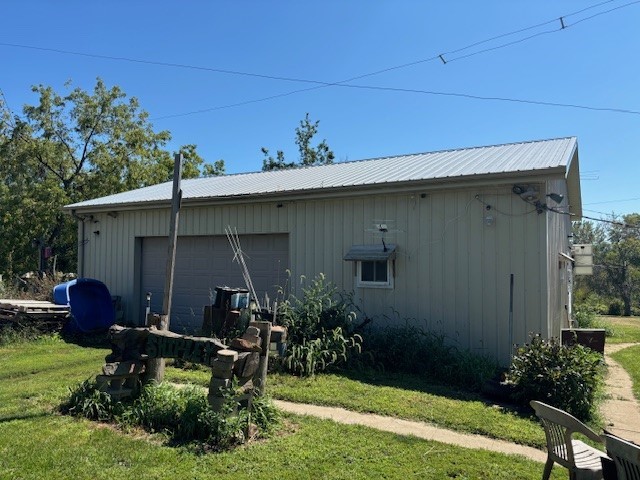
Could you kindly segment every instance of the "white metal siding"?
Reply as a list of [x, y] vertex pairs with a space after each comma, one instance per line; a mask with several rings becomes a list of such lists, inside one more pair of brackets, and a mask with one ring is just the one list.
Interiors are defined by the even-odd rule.
[[[569, 328], [570, 297], [569, 292], [571, 280], [571, 269], [559, 254], [563, 253], [570, 256], [571, 215], [566, 214], [550, 212], [547, 214], [548, 250], [547, 266], [548, 270], [548, 335], [559, 337], [561, 328]], [[563, 203], [559, 205], [547, 198], [549, 206], [561, 212], [569, 213], [567, 205], [567, 185], [563, 178], [547, 182], [547, 188], [546, 193], [555, 193], [563, 195], [565, 199]]]
[[[376, 317], [376, 324], [414, 322], [425, 328], [442, 332], [459, 347], [496, 356], [504, 363], [509, 360], [509, 274], [515, 274], [514, 305], [514, 343], [526, 342], [530, 332], [546, 333], [549, 311], [546, 273], [548, 269], [547, 232], [547, 214], [538, 215], [531, 206], [512, 193], [510, 185], [434, 191], [424, 194], [403, 192], [331, 199], [266, 202], [238, 205], [182, 208], [179, 236], [200, 236], [223, 235], [226, 224], [236, 227], [241, 235], [277, 233], [289, 235], [289, 260], [293, 277], [290, 286], [299, 291], [301, 274], [309, 279], [322, 272], [342, 290], [354, 292], [354, 299], [367, 315]], [[129, 318], [137, 317], [141, 293], [135, 271], [136, 238], [168, 235], [169, 208], [156, 210], [120, 212], [114, 218], [102, 213], [86, 221], [85, 276], [103, 280], [113, 293], [123, 297]], [[393, 290], [354, 288], [354, 265], [342, 259], [352, 245], [380, 242], [380, 236], [372, 234], [373, 221], [382, 219], [393, 223], [385, 241], [398, 244]], [[491, 206], [495, 222], [491, 227], [484, 224], [485, 207], [475, 196]], [[99, 236], [90, 232], [100, 229]]]

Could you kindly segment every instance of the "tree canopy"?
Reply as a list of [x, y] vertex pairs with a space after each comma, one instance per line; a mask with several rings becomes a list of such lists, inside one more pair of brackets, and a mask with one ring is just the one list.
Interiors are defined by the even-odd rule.
[[605, 313], [631, 315], [635, 308], [639, 307], [640, 275], [640, 214], [634, 213], [623, 216], [621, 221], [614, 221], [614, 214], [610, 223], [599, 224], [589, 221], [575, 223], [573, 229], [573, 244], [593, 244], [593, 254], [594, 272], [592, 276], [578, 277], [576, 283], [579, 294], [583, 297], [591, 295], [596, 297], [599, 303], [608, 304]]
[[[73, 271], [76, 264], [76, 239], [75, 220], [62, 212], [61, 207], [67, 204], [138, 188], [170, 180], [173, 174], [173, 157], [165, 147], [172, 137], [167, 130], [155, 131], [148, 117], [135, 97], [130, 98], [117, 86], [108, 88], [99, 77], [92, 92], [66, 85], [66, 94], [56, 93], [51, 86], [38, 85], [31, 88], [39, 97], [38, 104], [24, 106], [22, 115], [14, 115], [0, 102], [0, 174], [4, 180], [0, 190], [0, 272], [17, 273], [36, 269], [38, 262], [36, 245], [48, 245], [57, 257], [58, 269]], [[208, 166], [197, 153], [195, 145], [185, 145], [179, 149], [184, 156], [183, 177], [224, 174], [224, 161]]]
[[297, 162], [286, 162], [283, 150], [277, 150], [275, 158], [269, 154], [269, 150], [263, 146], [261, 150], [264, 156], [262, 171], [289, 169], [305, 166], [324, 165], [333, 163], [335, 157], [333, 152], [329, 147], [325, 140], [323, 140], [313, 148], [311, 144], [313, 137], [317, 134], [319, 121], [312, 122], [309, 117], [309, 113], [306, 113], [304, 120], [300, 120], [300, 124], [295, 130], [296, 135], [295, 142], [298, 147], [299, 157]]

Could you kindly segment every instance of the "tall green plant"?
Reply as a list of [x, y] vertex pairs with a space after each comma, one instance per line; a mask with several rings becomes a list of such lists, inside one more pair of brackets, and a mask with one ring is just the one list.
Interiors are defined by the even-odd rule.
[[349, 309], [349, 303], [339, 296], [335, 285], [326, 281], [325, 275], [321, 273], [302, 289], [302, 299], [292, 295], [280, 305], [278, 313], [281, 323], [287, 327], [288, 349], [282, 364], [286, 370], [298, 375], [312, 375], [326, 370], [332, 366], [345, 364], [351, 356], [361, 352], [362, 337], [354, 332], [356, 314]]

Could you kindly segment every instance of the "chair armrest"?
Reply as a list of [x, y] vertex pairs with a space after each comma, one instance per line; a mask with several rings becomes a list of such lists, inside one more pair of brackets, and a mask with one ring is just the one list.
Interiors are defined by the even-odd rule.
[[582, 423], [578, 422], [572, 426], [571, 437], [575, 433], [579, 433], [592, 440], [604, 445], [604, 438], [596, 433], [586, 425]]

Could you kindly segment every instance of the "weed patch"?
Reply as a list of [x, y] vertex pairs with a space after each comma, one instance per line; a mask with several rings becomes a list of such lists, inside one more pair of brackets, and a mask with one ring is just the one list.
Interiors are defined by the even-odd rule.
[[382, 329], [372, 330], [364, 335], [364, 350], [363, 358], [368, 360], [374, 367], [388, 372], [418, 374], [433, 381], [465, 388], [474, 391], [479, 391], [484, 382], [496, 374], [498, 367], [496, 361], [488, 357], [477, 355], [448, 344], [444, 335], [424, 330], [407, 322], [404, 326], [389, 326]]
[[137, 399], [127, 402], [113, 401], [109, 395], [98, 390], [95, 382], [85, 381], [69, 391], [69, 396], [59, 409], [63, 413], [93, 420], [112, 422], [125, 428], [140, 427], [151, 433], [160, 433], [166, 436], [172, 444], [181, 445], [187, 444], [200, 449], [219, 451], [226, 450], [246, 442], [251, 435], [269, 436], [279, 425], [279, 416], [276, 409], [267, 398], [257, 398], [251, 412], [246, 409], [241, 409], [233, 399], [235, 391], [231, 389], [225, 393], [226, 402], [220, 412], [214, 411], [209, 406], [205, 391], [201, 388], [194, 386], [179, 388], [166, 383], [145, 386]]

